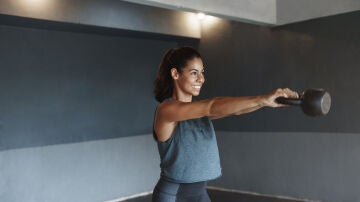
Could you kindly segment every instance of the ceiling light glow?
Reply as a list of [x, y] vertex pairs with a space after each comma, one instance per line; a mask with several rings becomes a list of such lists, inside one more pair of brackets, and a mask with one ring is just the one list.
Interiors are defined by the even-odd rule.
[[203, 13], [199, 12], [198, 14], [197, 12], [197, 16], [199, 20], [200, 20], [204, 19], [206, 15]]

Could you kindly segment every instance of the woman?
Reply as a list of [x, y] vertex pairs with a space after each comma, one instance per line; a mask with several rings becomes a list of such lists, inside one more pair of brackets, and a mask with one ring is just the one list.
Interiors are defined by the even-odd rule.
[[190, 47], [181, 47], [169, 50], [162, 59], [155, 82], [155, 87], [154, 92], [156, 100], [160, 102], [155, 112], [153, 130], [154, 137], [157, 142], [161, 161], [161, 176], [153, 192], [153, 202], [176, 202], [181, 201], [198, 202], [206, 202], [210, 201], [206, 188], [207, 181], [215, 179], [221, 176], [221, 169], [217, 144], [214, 129], [211, 120], [222, 118], [233, 115], [238, 115], [251, 112], [266, 106], [269, 107], [279, 107], [286, 106], [275, 102], [276, 97], [287, 97], [298, 98], [298, 94], [287, 88], [283, 89], [278, 89], [271, 93], [266, 95], [247, 97], [219, 97], [198, 101], [192, 102], [192, 97], [199, 95], [202, 86], [205, 80], [203, 63], [200, 54], [194, 49]]

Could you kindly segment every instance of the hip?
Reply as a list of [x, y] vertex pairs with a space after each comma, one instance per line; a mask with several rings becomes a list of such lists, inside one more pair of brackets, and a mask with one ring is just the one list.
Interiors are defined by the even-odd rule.
[[204, 181], [192, 183], [183, 183], [171, 182], [162, 178], [160, 178], [156, 185], [154, 189], [152, 201], [155, 202], [178, 202], [180, 201], [185, 202], [190, 201], [209, 202], [211, 201], [209, 197], [206, 189], [207, 183], [207, 181]]

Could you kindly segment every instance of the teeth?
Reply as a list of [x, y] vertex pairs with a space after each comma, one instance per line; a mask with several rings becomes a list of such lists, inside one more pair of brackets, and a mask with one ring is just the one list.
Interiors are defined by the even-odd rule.
[[202, 87], [200, 86], [193, 86], [193, 88], [200, 89]]

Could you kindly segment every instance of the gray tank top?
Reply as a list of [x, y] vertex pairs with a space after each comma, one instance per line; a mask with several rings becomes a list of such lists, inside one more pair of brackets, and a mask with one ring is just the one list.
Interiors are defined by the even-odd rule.
[[214, 129], [211, 121], [209, 117], [202, 117], [202, 118], [179, 121], [170, 139], [164, 142], [157, 141], [161, 162], [160, 164], [161, 170], [161, 177], [169, 181], [181, 183], [190, 183], [210, 180], [215, 179], [221, 176], [221, 168], [217, 142]]

